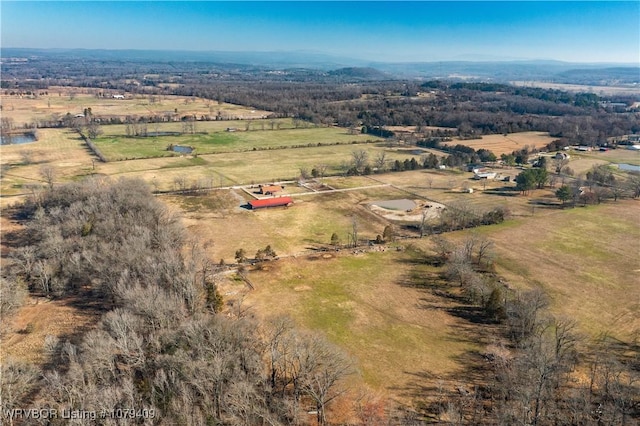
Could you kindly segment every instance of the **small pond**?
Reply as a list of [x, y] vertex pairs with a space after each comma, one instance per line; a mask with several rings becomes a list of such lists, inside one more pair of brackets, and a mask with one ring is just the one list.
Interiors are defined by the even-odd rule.
[[194, 150], [195, 149], [189, 146], [173, 145], [172, 150], [175, 152], [186, 154], [191, 154]]
[[399, 210], [410, 211], [416, 208], [417, 204], [413, 200], [405, 199], [400, 199], [396, 200], [375, 201], [370, 204], [383, 208], [390, 210]]
[[19, 144], [23, 144], [35, 142], [37, 140], [35, 136], [29, 132], [25, 134], [21, 134], [7, 135], [0, 136], [0, 144], [2, 145]]
[[640, 172], [640, 166], [636, 165], [634, 165], [623, 163], [619, 163], [621, 164], [617, 164], [617, 165], [620, 170], [636, 172]]

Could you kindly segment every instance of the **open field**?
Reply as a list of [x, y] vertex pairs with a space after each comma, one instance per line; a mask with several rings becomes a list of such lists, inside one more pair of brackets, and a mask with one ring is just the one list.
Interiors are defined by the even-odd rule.
[[[292, 119], [280, 118], [278, 119], [238, 120], [206, 121], [199, 121], [193, 122], [196, 133], [206, 133], [225, 132], [232, 133], [239, 132], [271, 130], [269, 131], [296, 129]], [[184, 131], [183, 122], [164, 122], [160, 123], [148, 123], [147, 128], [147, 132], [177, 132], [181, 133]], [[112, 137], [120, 136], [125, 137], [126, 133], [126, 124], [105, 125], [101, 127], [105, 136]], [[298, 129], [312, 128], [317, 127], [309, 123], [304, 122], [298, 125]], [[347, 129], [342, 129], [345, 133]]]
[[513, 81], [509, 83], [519, 86], [559, 90], [571, 92], [586, 93], [593, 93], [602, 96], [631, 95], [640, 95], [640, 88], [629, 86], [592, 86], [573, 84], [553, 83], [534, 81]]
[[300, 325], [325, 333], [331, 340], [345, 348], [356, 360], [364, 381], [374, 388], [387, 390], [403, 402], [425, 395], [414, 382], [421, 377], [421, 386], [435, 386], [439, 379], [449, 387], [448, 379], [466, 368], [463, 360], [473, 351], [478, 350], [479, 334], [474, 335], [466, 321], [449, 313], [457, 307], [454, 301], [434, 296], [426, 287], [442, 285], [429, 267], [412, 263], [417, 255], [410, 251], [404, 252], [388, 251], [383, 253], [371, 253], [354, 256], [333, 256], [329, 254], [270, 263], [267, 270], [250, 272], [250, 277], [256, 288], [244, 301], [261, 316], [289, 315]]
[[570, 150], [569, 153], [572, 158], [575, 157], [581, 159], [591, 159], [593, 160], [611, 163], [625, 163], [635, 165], [640, 165], [640, 151], [626, 149], [620, 148], [603, 152], [601, 151], [591, 151], [585, 152]]
[[[490, 193], [492, 189], [512, 188], [515, 183], [489, 182], [470, 180], [471, 173], [422, 170], [351, 178], [325, 178], [324, 182], [333, 187], [352, 188], [372, 183], [383, 183], [391, 185], [373, 190], [316, 195], [303, 198], [290, 209], [244, 212], [251, 225], [244, 227], [240, 217], [229, 216], [235, 230], [245, 229], [237, 244], [226, 238], [219, 254], [228, 258], [240, 245], [255, 241], [249, 252], [268, 244], [276, 245], [282, 254], [303, 248], [296, 240], [316, 244], [328, 243], [331, 233], [338, 232], [341, 237], [349, 232], [352, 214], [360, 218], [363, 234], [372, 239], [384, 228], [386, 221], [363, 210], [361, 203], [383, 199], [411, 198], [412, 194], [447, 204], [465, 203], [481, 211], [500, 206], [507, 208], [515, 218], [500, 225], [473, 229], [495, 241], [498, 254], [498, 271], [517, 287], [542, 286], [553, 298], [553, 313], [575, 317], [590, 336], [606, 331], [625, 340], [640, 329], [637, 319], [630, 319], [631, 312], [640, 307], [640, 300], [625, 298], [624, 294], [635, 294], [634, 287], [638, 279], [637, 255], [640, 251], [640, 218], [636, 200], [627, 200], [583, 208], [561, 210], [554, 207], [533, 206], [539, 202], [558, 204], [552, 189], [534, 190], [527, 198], [514, 191], [508, 196]], [[200, 218], [192, 216], [189, 224], [200, 232], [210, 227], [208, 234], [215, 240], [215, 235], [224, 233], [222, 220], [214, 229], [209, 221], [201, 229], [197, 224]], [[614, 157], [613, 153], [603, 153], [602, 160], [618, 161], [629, 157]], [[461, 192], [460, 188], [467, 184], [477, 190], [471, 194]], [[598, 303], [609, 308], [603, 317]], [[252, 229], [264, 230], [258, 237]], [[370, 226], [370, 218], [375, 218], [377, 224]], [[263, 235], [276, 236], [271, 242]], [[281, 236], [286, 243], [278, 247]], [[520, 170], [512, 169], [514, 175]], [[623, 306], [617, 307], [623, 299]]]
[[[198, 155], [217, 153], [236, 152], [305, 146], [329, 145], [338, 143], [345, 144], [354, 142], [378, 141], [382, 139], [367, 135], [359, 134], [351, 135], [344, 129], [333, 127], [317, 127], [301, 129], [291, 128], [291, 120], [281, 120], [277, 122], [286, 124], [281, 130], [260, 130], [228, 132], [220, 128], [219, 122], [205, 123], [196, 123], [197, 131], [206, 131], [212, 133], [202, 134], [185, 134], [173, 136], [143, 137], [126, 137], [124, 126], [105, 126], [105, 133], [94, 141], [102, 153], [111, 161], [116, 160], [144, 158], [175, 155], [176, 153], [166, 150], [170, 144], [194, 147]], [[153, 131], [165, 132], [181, 130], [174, 122], [167, 124], [159, 124]]]
[[[10, 95], [8, 91], [2, 90], [3, 117], [11, 118], [18, 127], [35, 122], [60, 118], [68, 113], [74, 115], [83, 113], [86, 108], [91, 108], [93, 115], [106, 118], [113, 117], [138, 116], [158, 116], [174, 118], [187, 115], [206, 116], [215, 117], [220, 111], [220, 116], [226, 119], [256, 119], [268, 116], [270, 112], [229, 104], [219, 104], [215, 101], [199, 98], [183, 96], [163, 95], [154, 96], [127, 94], [113, 90], [66, 87], [52, 87], [47, 90], [40, 90], [39, 93], [48, 93], [36, 97], [24, 95]], [[125, 99], [112, 99], [113, 94], [125, 94]], [[106, 97], [98, 97], [95, 93], [105, 93]]]
[[530, 148], [541, 148], [556, 139], [543, 132], [522, 132], [518, 133], [513, 133], [506, 135], [483, 135], [481, 139], [460, 140], [459, 138], [455, 138], [450, 142], [444, 144], [451, 145], [462, 144], [473, 148], [476, 150], [483, 148], [491, 151], [498, 157], [502, 154], [508, 154], [514, 151], [519, 150], [527, 146]]
[[640, 264], [637, 257], [640, 252], [640, 220], [638, 200], [626, 200], [621, 202], [589, 207], [557, 211], [553, 214], [533, 217], [517, 226], [497, 228], [488, 234], [499, 247], [498, 270], [517, 285], [540, 286], [551, 295], [553, 312], [576, 319], [582, 330], [592, 336], [606, 332], [624, 340], [632, 339], [640, 330], [640, 317], [636, 314], [640, 309], [640, 297], [637, 286], [640, 279]]
[[71, 132], [66, 129], [40, 129], [38, 133], [39, 140], [33, 143], [16, 145], [0, 145], [0, 164], [10, 168], [4, 172], [0, 184], [0, 193], [5, 197], [28, 192], [24, 185], [33, 184], [45, 184], [41, 171], [42, 166], [51, 167], [54, 171], [56, 183], [67, 181], [92, 173], [93, 156], [84, 143], [75, 132]]
[[235, 152], [220, 154], [198, 155], [197, 162], [189, 163], [186, 157], [146, 159], [96, 164], [96, 172], [108, 175], [141, 177], [161, 190], [174, 190], [174, 178], [184, 175], [190, 182], [209, 175], [223, 176], [222, 185], [232, 185], [258, 183], [296, 179], [300, 174], [300, 168], [305, 167], [308, 171], [320, 164], [328, 165], [326, 174], [342, 174], [346, 170], [344, 166], [351, 161], [353, 151], [357, 149], [365, 149], [371, 158], [375, 158], [377, 152], [386, 151], [389, 161], [407, 159], [409, 155], [396, 153], [392, 150], [372, 144], [354, 146], [350, 144], [275, 150]]
[[62, 340], [69, 339], [73, 340], [95, 326], [101, 315], [98, 310], [84, 309], [74, 304], [75, 300], [52, 300], [36, 297], [28, 297], [26, 303], [8, 323], [3, 323], [2, 338], [2, 358], [9, 357], [33, 363], [44, 363], [48, 356], [45, 352], [45, 337], [54, 336]]
[[574, 172], [576, 176], [583, 176], [595, 166], [606, 165], [610, 165], [613, 174], [624, 179], [626, 173], [618, 169], [617, 164], [623, 163], [633, 165], [640, 165], [640, 152], [624, 149], [616, 149], [604, 152], [598, 151], [585, 152], [581, 151], [569, 150], [570, 158], [568, 165]]
[[[640, 294], [637, 290], [640, 274], [638, 255], [640, 251], [640, 220], [638, 200], [625, 200], [601, 205], [560, 210], [546, 210], [544, 214], [518, 218], [501, 224], [452, 233], [447, 236], [453, 240], [461, 240], [470, 233], [479, 234], [495, 242], [497, 272], [506, 278], [511, 288], [520, 289], [542, 288], [550, 297], [551, 312], [555, 315], [575, 320], [580, 331], [590, 338], [594, 338], [603, 333], [628, 342], [638, 338], [640, 331], [640, 317], [636, 314], [640, 308]], [[418, 245], [425, 248], [429, 247], [429, 240], [423, 239]]]
[[[44, 163], [56, 169], [56, 182], [67, 181], [75, 177], [94, 173], [119, 176], [141, 177], [156, 189], [173, 190], [175, 178], [186, 174], [190, 180], [212, 181], [215, 186], [295, 178], [299, 175], [301, 166], [310, 169], [319, 164], [328, 164], [330, 173], [341, 172], [343, 163], [350, 161], [352, 150], [359, 149], [348, 142], [361, 140], [365, 141], [378, 139], [367, 135], [350, 135], [338, 128], [308, 128], [306, 129], [272, 130], [231, 133], [215, 133], [211, 140], [215, 140], [217, 134], [226, 137], [226, 144], [217, 148], [223, 151], [242, 151], [254, 146], [265, 148], [279, 146], [341, 142], [345, 145], [277, 150], [238, 152], [221, 155], [204, 155], [194, 158], [167, 151], [165, 144], [159, 145], [152, 140], [140, 142], [133, 138], [133, 146], [124, 137], [113, 146], [97, 143], [105, 155], [128, 157], [144, 156], [146, 150], [148, 155], [157, 156], [166, 154], [170, 157], [105, 163], [93, 162], [94, 158], [77, 134], [66, 129], [40, 129], [37, 143], [0, 146], [0, 163], [12, 165], [10, 171], [4, 175], [1, 191], [4, 196], [23, 193], [22, 185], [28, 182], [44, 182], [39, 170]], [[377, 151], [386, 149], [372, 144], [363, 147], [373, 157]], [[389, 158], [406, 159], [407, 155], [395, 155], [391, 151]], [[203, 134], [194, 136], [204, 138]]]
[[[213, 242], [213, 246], [209, 250], [210, 256], [217, 261], [222, 258], [228, 263], [234, 261], [234, 254], [237, 249], [244, 248], [250, 255], [270, 244], [279, 255], [295, 254], [330, 243], [331, 235], [335, 232], [344, 244], [348, 242], [348, 235], [351, 231], [353, 218], [357, 220], [360, 238], [365, 239], [375, 239], [376, 235], [381, 234], [388, 222], [370, 212], [364, 203], [382, 198], [394, 199], [401, 197], [401, 192], [390, 188], [377, 188], [368, 190], [312, 195], [296, 198], [293, 207], [269, 209], [254, 211], [237, 208], [242, 202], [236, 202], [233, 208], [226, 211], [202, 207], [218, 197], [215, 191], [202, 197], [190, 196], [163, 196], [169, 203], [190, 211], [185, 212], [185, 223], [192, 232], [205, 240]], [[243, 196], [242, 191], [234, 190], [236, 199]], [[191, 203], [198, 203], [200, 207], [190, 208]], [[233, 229], [233, 234], [229, 235], [229, 229]]]

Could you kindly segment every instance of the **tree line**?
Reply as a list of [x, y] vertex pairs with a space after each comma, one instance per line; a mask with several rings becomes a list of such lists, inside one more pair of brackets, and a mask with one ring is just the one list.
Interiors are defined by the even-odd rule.
[[[19, 74], [11, 65], [3, 64], [3, 71], [8, 78], [2, 80], [6, 93], [22, 91], [39, 94], [53, 85], [86, 87], [101, 90], [116, 90], [153, 97], [161, 95], [197, 96], [214, 101], [231, 103], [271, 111], [275, 117], [292, 117], [316, 124], [384, 130], [384, 126], [434, 126], [455, 129], [456, 135], [465, 137], [527, 131], [542, 131], [575, 144], [593, 145], [606, 143], [607, 138], [640, 132], [636, 112], [602, 107], [605, 102], [622, 102], [630, 105], [634, 99], [626, 97], [603, 97], [588, 93], [574, 94], [557, 90], [513, 86], [505, 84], [449, 82], [440, 80], [424, 82], [402, 79], [378, 81], [344, 81], [330, 74], [315, 71], [272, 73], [266, 68], [224, 64], [191, 63], [187, 64], [177, 63], [171, 64], [150, 62], [122, 63], [102, 62], [94, 69], [91, 61], [77, 63], [63, 59], [46, 58], [21, 65]], [[42, 125], [61, 125], [59, 121], [45, 121]], [[145, 117], [145, 121], [166, 119], [166, 117]], [[206, 119], [218, 119], [213, 113]]]
[[640, 416], [640, 384], [638, 370], [640, 363], [636, 344], [632, 342], [629, 347], [605, 334], [593, 339], [587, 339], [578, 330], [577, 323], [569, 318], [552, 315], [549, 311], [549, 298], [541, 289], [513, 290], [494, 272], [495, 244], [487, 238], [472, 234], [460, 242], [455, 243], [441, 236], [433, 238], [433, 255], [425, 255], [426, 261], [440, 267], [442, 277], [448, 283], [445, 292], [452, 297], [462, 297], [469, 305], [478, 307], [482, 312], [469, 320], [483, 327], [486, 323], [498, 332], [481, 353], [481, 377], [468, 381], [461, 379], [457, 391], [441, 394], [439, 399], [426, 407], [430, 413], [436, 412], [438, 419], [447, 419], [447, 424], [540, 425], [567, 424], [595, 425], [608, 424], [633, 425]]

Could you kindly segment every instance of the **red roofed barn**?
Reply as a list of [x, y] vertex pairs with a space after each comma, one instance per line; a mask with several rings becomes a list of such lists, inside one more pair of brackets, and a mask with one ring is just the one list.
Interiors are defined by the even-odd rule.
[[294, 203], [292, 197], [277, 197], [275, 198], [269, 198], [265, 199], [253, 200], [249, 201], [249, 205], [250, 205], [252, 209], [266, 208], [271, 207], [288, 206]]

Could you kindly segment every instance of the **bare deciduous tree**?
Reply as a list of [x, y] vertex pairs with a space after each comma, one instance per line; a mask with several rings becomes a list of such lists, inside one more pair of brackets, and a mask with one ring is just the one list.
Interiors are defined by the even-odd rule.
[[365, 167], [368, 163], [369, 153], [363, 149], [353, 150], [351, 154], [352, 156], [352, 166], [358, 173], [362, 173]]
[[40, 166], [40, 175], [47, 184], [50, 190], [53, 190], [55, 182], [57, 175], [57, 170], [51, 165], [47, 165]]
[[375, 159], [374, 165], [379, 172], [383, 172], [386, 171], [387, 162], [387, 158], [386, 151], [379, 151]]

